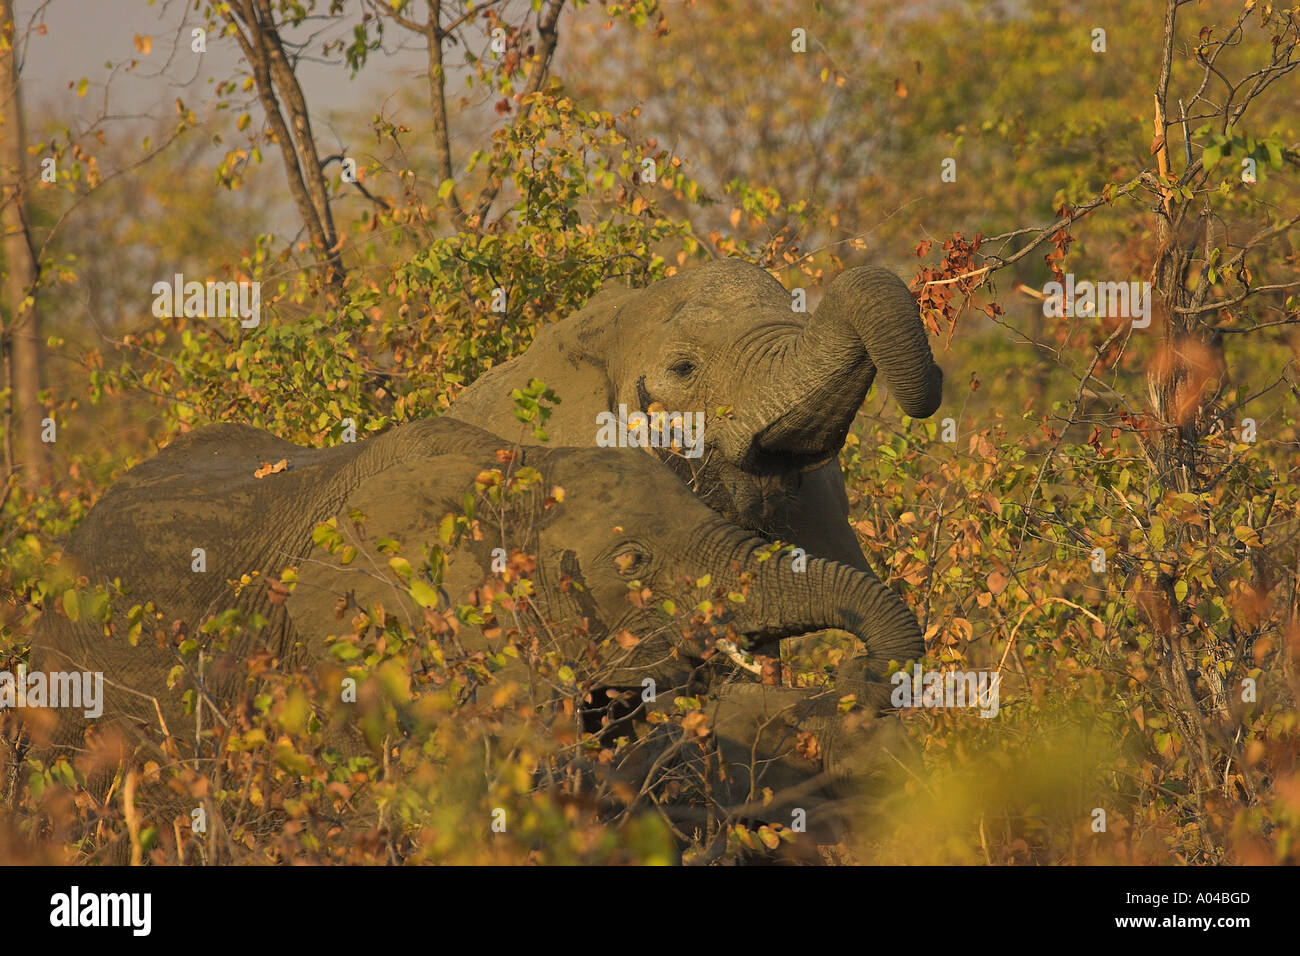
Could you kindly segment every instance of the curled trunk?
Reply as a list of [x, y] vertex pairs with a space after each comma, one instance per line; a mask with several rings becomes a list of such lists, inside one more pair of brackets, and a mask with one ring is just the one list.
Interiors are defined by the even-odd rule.
[[918, 658], [924, 654], [924, 639], [917, 619], [901, 598], [870, 570], [818, 558], [806, 558], [806, 569], [797, 567], [789, 550], [768, 555], [771, 545], [720, 522], [705, 537], [704, 553], [717, 552], [719, 538], [731, 553], [719, 566], [735, 566], [753, 578], [747, 600], [734, 607], [737, 626], [756, 645], [772, 645], [780, 639], [831, 628], [849, 631], [866, 644], [866, 660], [876, 667], [892, 660], [902, 662]]
[[780, 376], [801, 392], [793, 404], [758, 434], [757, 447], [764, 452], [818, 456], [836, 453], [879, 370], [892, 395], [908, 415], [924, 418], [937, 410], [941, 400], [943, 374], [934, 361], [915, 299], [902, 280], [886, 269], [861, 267], [844, 271], [832, 281], [804, 330], [776, 359], [781, 363]]

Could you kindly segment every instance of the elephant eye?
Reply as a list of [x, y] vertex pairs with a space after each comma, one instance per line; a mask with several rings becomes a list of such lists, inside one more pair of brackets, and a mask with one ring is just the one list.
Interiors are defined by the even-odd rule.
[[696, 371], [696, 366], [692, 361], [685, 359], [679, 360], [669, 367], [668, 371], [676, 376], [684, 378], [689, 376]]
[[627, 547], [614, 554], [614, 562], [620, 576], [633, 578], [642, 571], [648, 562], [647, 555], [633, 547]]

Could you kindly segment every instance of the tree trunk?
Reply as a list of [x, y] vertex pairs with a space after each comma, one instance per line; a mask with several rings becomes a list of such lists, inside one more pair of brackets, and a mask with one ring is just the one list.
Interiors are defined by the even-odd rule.
[[[243, 0], [223, 11], [225, 18], [234, 28], [232, 33], [252, 71], [257, 93], [269, 126], [280, 149], [290, 191], [315, 248], [320, 272], [328, 294], [336, 296], [341, 291], [345, 272], [342, 263], [337, 234], [332, 219], [325, 179], [308, 118], [305, 98], [284, 52], [270, 6], [258, 0]], [[293, 125], [292, 133], [281, 111], [281, 99]]]
[[0, 0], [0, 127], [0, 182], [4, 194], [0, 211], [5, 271], [3, 307], [8, 321], [4, 339], [10, 393], [5, 426], [14, 425], [14, 441], [5, 445], [13, 449], [17, 460], [5, 463], [20, 469], [25, 486], [34, 491], [48, 475], [48, 449], [41, 439], [44, 411], [39, 400], [42, 374], [41, 333], [34, 299], [38, 268], [29, 233], [26, 199], [25, 141], [19, 95], [16, 33], [11, 0]]

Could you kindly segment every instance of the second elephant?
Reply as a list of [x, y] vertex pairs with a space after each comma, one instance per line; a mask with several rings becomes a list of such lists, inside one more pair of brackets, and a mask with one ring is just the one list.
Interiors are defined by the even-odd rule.
[[[924, 649], [918, 622], [901, 600], [870, 573], [815, 558], [802, 573], [773, 558], [771, 546], [707, 508], [654, 461], [636, 450], [518, 448], [465, 423], [442, 419], [414, 422], [358, 444], [307, 450], [245, 425], [218, 425], [186, 435], [115, 483], [77, 529], [65, 550], [76, 571], [96, 584], [119, 580], [130, 602], [152, 602], [173, 633], [196, 635], [204, 621], [232, 605], [267, 619], [259, 640], [285, 666], [309, 667], [326, 657], [333, 637], [351, 629], [338, 601], [360, 610], [382, 603], [414, 624], [453, 612], [466, 595], [508, 590], [526, 576], [531, 582], [512, 614], [548, 640], [578, 685], [595, 690], [655, 686], [660, 697], [700, 690], [708, 648], [661, 604], [679, 579], [708, 580], [724, 593], [748, 592], [719, 622], [759, 651], [790, 635], [831, 627], [849, 631], [865, 642], [870, 668], [918, 657]], [[246, 693], [248, 674], [235, 670], [196, 670], [171, 640], [125, 640], [122, 620], [111, 638], [98, 623], [56, 616], [51, 609], [33, 645], [32, 669], [102, 672], [108, 684], [101, 725], [112, 724], [145, 747], [155, 747], [162, 731], [200, 751], [214, 721], [199, 718], [204, 708], [230, 706]], [[467, 616], [456, 638], [471, 653], [497, 654], [507, 643], [511, 623]], [[780, 689], [736, 690], [716, 695], [713, 717], [732, 729], [749, 726], [755, 698], [775, 698]], [[65, 709], [54, 742], [72, 752], [81, 747], [88, 720]], [[519, 655], [504, 657], [495, 682], [537, 683], [529, 661]], [[834, 708], [824, 702], [802, 712], [829, 741]], [[287, 566], [298, 568], [291, 595], [270, 586]], [[199, 694], [197, 713], [183, 704], [186, 686]], [[253, 651], [252, 643], [229, 648], [236, 657]], [[333, 556], [314, 548], [314, 541], [333, 544]], [[236, 597], [230, 583], [251, 582]], [[731, 751], [741, 754], [752, 729]]]

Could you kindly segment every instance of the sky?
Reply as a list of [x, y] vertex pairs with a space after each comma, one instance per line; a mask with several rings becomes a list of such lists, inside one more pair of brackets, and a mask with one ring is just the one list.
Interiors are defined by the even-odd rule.
[[[149, 111], [166, 116], [178, 95], [198, 113], [215, 101], [214, 80], [229, 77], [237, 70], [240, 58], [233, 40], [209, 37], [206, 54], [191, 53], [189, 29], [201, 25], [201, 19], [184, 0], [18, 0], [16, 7], [20, 33], [27, 33], [21, 76], [29, 116], [36, 120], [41, 113], [92, 120], [107, 102], [113, 114], [135, 114]], [[380, 101], [405, 78], [420, 74], [425, 59], [418, 49], [408, 49], [374, 61], [354, 82], [345, 68], [304, 61], [298, 74], [310, 104], [348, 110]], [[147, 57], [137, 53], [136, 36], [149, 37], [153, 46]], [[90, 82], [86, 95], [79, 99], [74, 87], [83, 76]], [[43, 23], [44, 33], [27, 28]], [[134, 70], [128, 68], [131, 60], [139, 61]]]
[[[41, 141], [67, 124], [73, 140], [80, 140], [100, 117], [111, 117], [99, 127], [110, 137], [137, 144], [147, 135], [158, 141], [163, 131], [175, 124], [177, 98], [195, 113], [202, 128], [186, 134], [189, 141], [209, 129], [233, 134], [231, 119], [248, 108], [256, 129], [263, 125], [263, 113], [253, 93], [240, 91], [225, 98], [232, 101], [232, 112], [215, 113], [218, 81], [242, 76], [244, 65], [235, 40], [208, 35], [205, 54], [191, 50], [191, 30], [204, 24], [189, 0], [17, 0], [15, 4], [20, 40], [20, 81], [29, 143]], [[346, 38], [355, 17], [315, 37], [296, 72], [311, 112], [313, 131], [322, 157], [346, 150], [363, 157], [372, 137], [360, 138], [355, 131], [376, 112], [395, 113], [399, 88], [424, 89], [425, 51], [410, 42], [400, 47], [406, 31], [390, 30], [384, 39], [387, 49], [374, 55], [354, 80], [336, 51], [326, 64], [319, 55], [323, 40]], [[282, 234], [292, 235], [302, 227], [286, 191], [278, 158], [264, 150], [262, 173], [276, 177], [278, 205], [269, 210], [269, 225]], [[225, 142], [212, 141], [203, 166], [214, 171], [228, 148], [247, 144], [247, 137], [230, 135]], [[403, 115], [402, 120], [415, 129], [413, 143], [420, 143], [427, 117]], [[347, 114], [354, 142], [334, 119]], [[297, 32], [285, 31], [286, 38], [307, 38], [312, 30], [306, 26]], [[347, 10], [359, 14], [360, 3], [353, 0]], [[84, 95], [77, 94], [84, 78]]]

